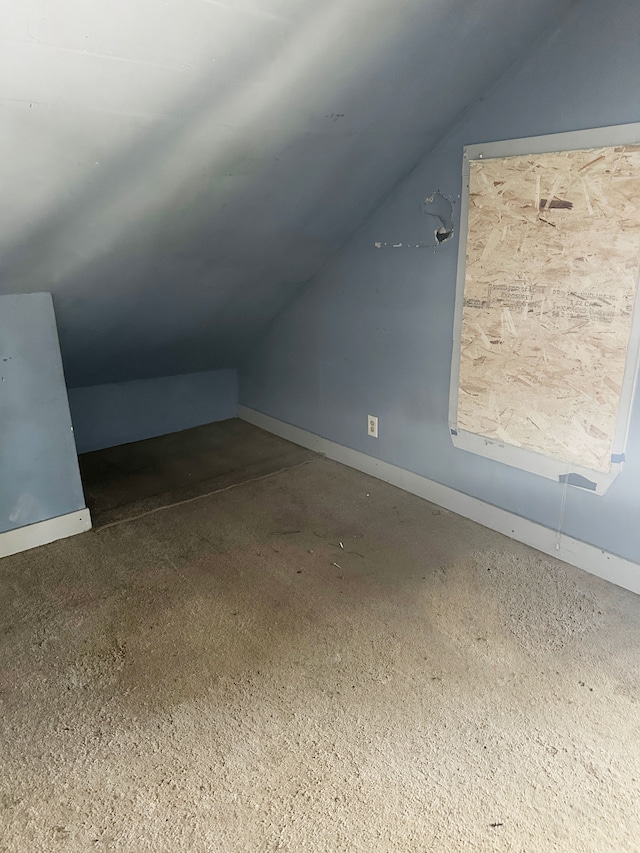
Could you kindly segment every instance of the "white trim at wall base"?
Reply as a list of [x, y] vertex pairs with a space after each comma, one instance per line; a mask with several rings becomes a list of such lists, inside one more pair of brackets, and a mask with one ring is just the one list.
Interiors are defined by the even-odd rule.
[[640, 595], [640, 565], [555, 531], [426, 478], [323, 438], [312, 433], [273, 418], [244, 406], [238, 406], [238, 417], [266, 431], [325, 455], [329, 458], [391, 484], [525, 544]]
[[75, 512], [8, 531], [0, 533], [0, 558], [24, 551], [87, 531], [92, 528], [90, 512], [86, 507]]

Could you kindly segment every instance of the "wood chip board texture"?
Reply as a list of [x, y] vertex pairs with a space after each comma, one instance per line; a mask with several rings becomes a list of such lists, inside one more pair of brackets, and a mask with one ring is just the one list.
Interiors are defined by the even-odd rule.
[[458, 396], [458, 428], [605, 473], [609, 470], [638, 276], [640, 253], [640, 146], [634, 145], [471, 161], [470, 169], [469, 209]]

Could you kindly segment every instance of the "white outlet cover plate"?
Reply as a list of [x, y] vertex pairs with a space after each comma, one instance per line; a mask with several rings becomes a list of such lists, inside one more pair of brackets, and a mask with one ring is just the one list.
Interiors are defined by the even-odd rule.
[[378, 438], [378, 417], [370, 415], [368, 415], [368, 435], [372, 437]]

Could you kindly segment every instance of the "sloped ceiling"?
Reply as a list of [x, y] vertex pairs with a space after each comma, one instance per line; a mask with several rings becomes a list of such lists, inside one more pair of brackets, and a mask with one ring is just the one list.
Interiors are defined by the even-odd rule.
[[571, 3], [566, 0], [194, 0], [4, 0], [1, 19], [0, 84], [0, 292], [53, 291], [68, 384], [78, 386], [233, 366], [256, 332], [310, 279], [469, 104], [475, 101], [544, 31], [553, 27]]

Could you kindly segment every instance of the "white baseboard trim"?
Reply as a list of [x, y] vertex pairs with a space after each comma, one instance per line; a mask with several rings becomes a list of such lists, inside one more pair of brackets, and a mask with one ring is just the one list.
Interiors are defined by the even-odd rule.
[[433, 481], [283, 422], [244, 406], [238, 406], [238, 417], [258, 427], [297, 444], [323, 454], [329, 458], [391, 484], [489, 528], [640, 595], [640, 565], [555, 531]]
[[75, 512], [22, 527], [0, 533], [0, 558], [24, 551], [87, 531], [92, 528], [90, 512], [86, 507]]

